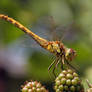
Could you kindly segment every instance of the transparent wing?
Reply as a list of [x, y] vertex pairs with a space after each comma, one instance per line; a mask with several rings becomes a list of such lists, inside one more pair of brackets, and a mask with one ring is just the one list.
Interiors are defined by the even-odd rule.
[[35, 27], [38, 27], [39, 30], [35, 30], [36, 32], [40, 32], [37, 34], [41, 33], [41, 35], [40, 36], [46, 39], [51, 40], [59, 40], [67, 43], [68, 42], [74, 42], [78, 41], [80, 36], [82, 35], [82, 31], [81, 31], [79, 26], [77, 26], [77, 24], [73, 21], [67, 23], [62, 25], [57, 24], [53, 17], [51, 16], [44, 16], [46, 17], [41, 17], [37, 22]]
[[65, 43], [74, 43], [78, 41], [79, 41], [80, 38], [83, 34], [82, 30], [80, 30], [80, 27], [73, 21], [69, 23], [62, 26], [63, 25], [59, 25], [56, 29], [55, 31], [54, 29], [54, 33], [57, 35], [59, 40], [64, 42]]
[[39, 44], [35, 43], [37, 42], [33, 40], [29, 35], [26, 34], [22, 35], [19, 39], [19, 41], [18, 41], [21, 46], [22, 47], [27, 48], [31, 47], [32, 48], [39, 48], [40, 47]]
[[[55, 22], [54, 22], [52, 17], [50, 16], [47, 16], [39, 18], [37, 22], [32, 29], [36, 32], [34, 33], [36, 33], [40, 36], [48, 40], [53, 40], [53, 35], [55, 37], [54, 31], [56, 28]], [[36, 29], [37, 29], [37, 30], [36, 31]]]
[[[32, 28], [30, 28], [32, 32], [36, 33], [37, 35], [45, 39], [50, 40], [58, 40], [62, 41], [66, 43], [76, 42], [79, 38], [79, 34], [81, 33], [79, 29], [77, 30], [76, 24], [73, 22], [68, 23], [63, 25], [57, 25], [55, 22], [53, 17], [51, 16], [44, 16], [46, 17], [42, 17], [38, 19], [38, 21], [34, 24], [33, 24]], [[30, 37], [26, 35], [26, 36], [23, 37], [25, 38], [21, 38], [21, 43], [22, 41], [23, 46], [28, 47], [37, 47], [37, 48], [41, 46], [37, 45], [37, 43]]]
[[[43, 17], [45, 18], [41, 18], [36, 22], [38, 23], [33, 24], [32, 28], [30, 28], [30, 30], [39, 36], [47, 40], [51, 40], [52, 38], [52, 34], [50, 28], [51, 30], [51, 23], [49, 19], [49, 17]], [[33, 40], [35, 39], [33, 39], [28, 35], [26, 34], [21, 37], [19, 38], [21, 39], [19, 39], [22, 47], [30, 47], [35, 48], [33, 47], [39, 48], [40, 47], [39, 44], [38, 44]]]

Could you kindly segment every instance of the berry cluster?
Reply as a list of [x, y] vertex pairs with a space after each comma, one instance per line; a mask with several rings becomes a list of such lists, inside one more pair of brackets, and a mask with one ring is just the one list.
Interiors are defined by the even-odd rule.
[[56, 79], [55, 82], [55, 88], [56, 92], [83, 92], [83, 87], [81, 83], [81, 81], [78, 76], [78, 74], [73, 71], [69, 69], [65, 70], [63, 70]]
[[30, 82], [26, 82], [24, 86], [22, 86], [22, 92], [48, 92], [39, 82], [35, 81], [34, 82], [32, 81], [28, 81]]

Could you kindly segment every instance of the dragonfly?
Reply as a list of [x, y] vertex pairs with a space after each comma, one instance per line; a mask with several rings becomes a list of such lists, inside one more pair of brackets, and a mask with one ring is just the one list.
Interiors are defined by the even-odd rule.
[[76, 51], [71, 48], [66, 47], [63, 43], [63, 42], [58, 40], [54, 41], [49, 41], [37, 35], [27, 28], [20, 23], [14, 19], [10, 17], [6, 16], [8, 15], [0, 14], [0, 19], [2, 19], [8, 22], [9, 22], [24, 32], [34, 39], [40, 46], [56, 56], [56, 58], [51, 64], [48, 68], [48, 72], [50, 70], [53, 65], [54, 65], [53, 72], [54, 76], [56, 74], [54, 72], [60, 62], [61, 64], [61, 69], [63, 70], [64, 63], [65, 64], [69, 66], [74, 69], [75, 69], [74, 66], [73, 66], [69, 63], [74, 59], [76, 55]]

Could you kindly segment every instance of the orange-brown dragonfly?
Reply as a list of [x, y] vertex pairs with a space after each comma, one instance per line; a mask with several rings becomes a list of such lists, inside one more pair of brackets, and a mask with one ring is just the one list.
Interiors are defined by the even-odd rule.
[[5, 20], [6, 21], [7, 21], [14, 25], [21, 30], [30, 36], [43, 48], [54, 54], [56, 57], [56, 58], [49, 67], [48, 70], [50, 70], [50, 69], [54, 63], [55, 65], [53, 69], [53, 74], [56, 67], [57, 69], [57, 66], [60, 62], [61, 64], [61, 69], [63, 69], [63, 65], [66, 64], [71, 67], [74, 68], [70, 63], [70, 60], [71, 62], [76, 55], [76, 51], [71, 48], [67, 48], [62, 42], [58, 40], [56, 41], [49, 41], [45, 39], [40, 37], [34, 33], [30, 30], [28, 29], [17, 21], [15, 20], [14, 19], [2, 14], [0, 14], [0, 18]]

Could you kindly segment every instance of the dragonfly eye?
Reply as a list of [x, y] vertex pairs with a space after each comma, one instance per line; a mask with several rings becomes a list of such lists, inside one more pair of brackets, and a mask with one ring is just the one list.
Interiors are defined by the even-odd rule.
[[75, 56], [77, 55], [75, 50], [71, 49], [70, 51], [74, 57]]
[[72, 59], [76, 56], [76, 52], [72, 49], [68, 49], [67, 55], [66, 58], [67, 60], [72, 61]]
[[71, 59], [72, 59], [77, 55], [75, 50], [71, 49], [70, 52]]

